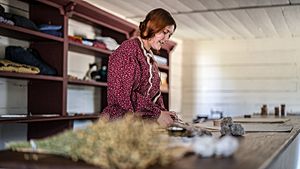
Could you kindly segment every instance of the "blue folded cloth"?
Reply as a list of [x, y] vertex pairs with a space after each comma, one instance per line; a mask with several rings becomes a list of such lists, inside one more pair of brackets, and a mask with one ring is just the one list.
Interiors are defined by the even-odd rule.
[[62, 29], [62, 25], [54, 25], [46, 24], [42, 24], [38, 26], [40, 31], [46, 31], [53, 30], [51, 31], [56, 30], [56, 31]]
[[54, 36], [61, 37], [62, 37], [62, 32], [54, 30], [41, 30], [41, 32], [49, 34]]

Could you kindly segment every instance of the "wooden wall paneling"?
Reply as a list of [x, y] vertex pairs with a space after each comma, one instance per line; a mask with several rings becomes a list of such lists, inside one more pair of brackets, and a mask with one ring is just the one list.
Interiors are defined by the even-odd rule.
[[264, 33], [266, 37], [278, 37], [278, 34], [267, 13], [265, 9], [248, 9], [247, 12], [254, 22], [258, 27], [258, 30]]
[[266, 9], [266, 11], [271, 20], [274, 27], [280, 38], [281, 37], [290, 37], [291, 35], [291, 33], [285, 19], [285, 16], [283, 14], [283, 9], [285, 8], [281, 8], [277, 7], [279, 8], [270, 8]]
[[231, 13], [234, 17], [238, 19], [240, 23], [242, 23], [246, 29], [248, 29], [251, 33], [252, 34], [251, 37], [262, 37], [264, 36], [263, 32], [259, 31], [255, 25], [254, 21], [251, 18], [246, 10], [235, 10], [231, 11]]

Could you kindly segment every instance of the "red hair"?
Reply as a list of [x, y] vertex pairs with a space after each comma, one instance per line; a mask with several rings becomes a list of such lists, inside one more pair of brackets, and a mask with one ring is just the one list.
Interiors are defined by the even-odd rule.
[[167, 26], [175, 25], [174, 26], [174, 31], [176, 28], [176, 23], [175, 21], [169, 12], [161, 8], [157, 8], [149, 12], [146, 16], [145, 20], [141, 22], [140, 23], [139, 27], [141, 39], [147, 39], [151, 38], [157, 33], [163, 29]]

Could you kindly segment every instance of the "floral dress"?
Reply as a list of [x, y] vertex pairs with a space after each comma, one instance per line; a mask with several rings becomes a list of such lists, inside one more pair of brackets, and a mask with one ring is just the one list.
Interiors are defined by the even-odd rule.
[[153, 59], [153, 52], [147, 52], [144, 48], [140, 37], [128, 40], [127, 40], [122, 43], [118, 49], [117, 49], [110, 55], [108, 65], [108, 89], [107, 94], [108, 106], [103, 110], [102, 115], [108, 116], [111, 120], [123, 117], [128, 112], [132, 112], [136, 115], [140, 116], [144, 118], [156, 119], [160, 116], [160, 112], [166, 110], [164, 106], [160, 90], [160, 78], [157, 63]]

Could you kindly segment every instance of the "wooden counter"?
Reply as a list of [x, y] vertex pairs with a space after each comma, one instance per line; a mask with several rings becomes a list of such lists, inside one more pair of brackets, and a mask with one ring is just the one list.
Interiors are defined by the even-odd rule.
[[[264, 169], [274, 168], [275, 166], [279, 168], [277, 164], [280, 159], [284, 158], [285, 154], [290, 154], [294, 159], [298, 159], [298, 150], [293, 154], [291, 154], [289, 149], [296, 150], [292, 146], [298, 146], [299, 136], [297, 137], [300, 127], [300, 117], [296, 116], [292, 116], [290, 121], [285, 122], [294, 126], [293, 130], [290, 132], [266, 132], [248, 133], [240, 138], [240, 146], [237, 152], [235, 152], [234, 156], [230, 158], [206, 158], [208, 159], [199, 158], [194, 155], [189, 156], [177, 161], [171, 165], [164, 167], [153, 167], [159, 169], [206, 169]], [[24, 160], [24, 153], [5, 151], [0, 151], [0, 167], [9, 168], [37, 168], [41, 169], [56, 168], [72, 169], [83, 168], [96, 168], [96, 167], [80, 162], [74, 162], [68, 159], [52, 155], [40, 155], [38, 160], [30, 159], [32, 160]], [[288, 166], [281, 166], [282, 168], [286, 168]]]

